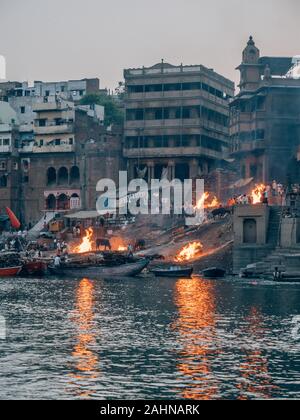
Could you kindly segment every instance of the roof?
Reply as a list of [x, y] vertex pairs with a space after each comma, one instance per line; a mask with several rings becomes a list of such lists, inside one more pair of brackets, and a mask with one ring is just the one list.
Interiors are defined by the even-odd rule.
[[249, 178], [245, 179], [241, 179], [236, 182], [229, 187], [232, 189], [237, 189], [245, 187], [249, 185], [254, 179], [255, 178]]
[[268, 65], [270, 67], [271, 73], [274, 77], [276, 75], [281, 76], [285, 75], [293, 65], [293, 58], [291, 57], [261, 57], [259, 60], [259, 64], [261, 64], [264, 68]]
[[91, 219], [101, 217], [101, 215], [96, 211], [79, 211], [79, 212], [71, 214], [66, 215], [65, 217], [71, 219]]

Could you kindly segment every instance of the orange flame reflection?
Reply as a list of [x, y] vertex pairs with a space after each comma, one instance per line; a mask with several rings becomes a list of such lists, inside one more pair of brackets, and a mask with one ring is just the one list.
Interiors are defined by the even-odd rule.
[[[77, 342], [72, 353], [72, 356], [74, 360], [76, 372], [72, 375], [73, 379], [72, 383], [78, 391], [80, 397], [87, 398], [91, 396], [92, 391], [87, 390], [82, 393], [82, 381], [86, 381], [88, 383], [89, 380], [97, 377], [99, 373], [98, 370], [98, 358], [96, 354], [92, 349], [96, 341], [96, 335], [94, 331], [94, 286], [93, 282], [87, 279], [83, 279], [80, 283], [76, 293], [76, 310], [74, 314], [73, 320], [77, 328], [78, 333], [76, 337]], [[78, 386], [77, 381], [81, 381]]]
[[191, 280], [179, 280], [176, 284], [175, 304], [178, 308], [179, 317], [172, 326], [179, 332], [183, 349], [180, 353], [177, 368], [186, 379], [180, 381], [186, 384], [181, 393], [182, 398], [194, 400], [209, 400], [218, 395], [218, 391], [219, 386], [217, 378], [213, 378], [212, 363], [218, 355], [215, 349], [216, 340], [215, 301], [215, 292], [213, 283], [205, 282], [195, 278]]

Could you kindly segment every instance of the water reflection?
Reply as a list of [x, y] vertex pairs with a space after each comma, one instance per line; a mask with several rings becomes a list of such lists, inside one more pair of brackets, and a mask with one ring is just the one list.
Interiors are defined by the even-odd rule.
[[173, 327], [180, 333], [179, 340], [182, 346], [182, 350], [180, 353], [177, 368], [180, 373], [179, 381], [186, 384], [181, 392], [182, 398], [191, 399], [210, 399], [216, 396], [218, 392], [218, 381], [214, 376], [212, 370], [212, 358], [217, 357], [217, 352], [215, 344], [216, 339], [215, 316], [216, 305], [215, 302], [215, 292], [213, 283], [194, 278], [195, 279], [181, 279], [176, 283], [175, 298], [175, 303], [178, 308], [178, 318]]
[[239, 366], [242, 381], [237, 385], [240, 394], [238, 398], [242, 400], [253, 398], [270, 398], [278, 387], [272, 384], [272, 380], [269, 372], [268, 359], [264, 355], [261, 347], [267, 335], [267, 332], [264, 326], [264, 318], [257, 307], [252, 307], [249, 314], [245, 319], [245, 326], [241, 328], [240, 333], [244, 336], [248, 337], [247, 341], [247, 345], [245, 348], [241, 348], [241, 352], [245, 354], [244, 359]]
[[93, 379], [98, 377], [98, 362], [99, 362], [97, 354], [94, 350], [96, 347], [96, 333], [94, 317], [94, 283], [87, 279], [83, 279], [79, 284], [76, 294], [76, 301], [75, 312], [73, 318], [76, 330], [76, 344], [74, 347], [72, 354], [74, 361], [75, 372], [72, 376], [74, 385], [78, 384], [79, 396], [86, 398], [90, 397], [92, 392], [90, 389], [85, 389], [82, 382], [91, 385]]

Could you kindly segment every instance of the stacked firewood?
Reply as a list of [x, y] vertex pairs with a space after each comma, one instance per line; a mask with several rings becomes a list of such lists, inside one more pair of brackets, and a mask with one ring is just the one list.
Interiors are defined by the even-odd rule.
[[73, 254], [69, 255], [68, 261], [68, 265], [76, 267], [93, 266], [106, 266], [110, 267], [117, 266], [128, 263], [133, 262], [133, 258], [124, 253], [118, 252], [114, 252], [108, 251], [110, 252], [93, 253], [77, 254]]
[[21, 266], [22, 264], [22, 262], [19, 254], [18, 253], [8, 252], [6, 253], [0, 253], [0, 268], [15, 267]]

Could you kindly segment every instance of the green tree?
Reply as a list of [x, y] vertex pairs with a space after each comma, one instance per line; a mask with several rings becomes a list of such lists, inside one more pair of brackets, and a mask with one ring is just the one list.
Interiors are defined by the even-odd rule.
[[122, 109], [114, 98], [108, 95], [102, 94], [88, 94], [83, 97], [80, 102], [81, 105], [99, 105], [104, 106], [105, 110], [105, 114], [104, 125], [109, 126], [113, 124], [122, 125], [124, 120], [124, 114]]

